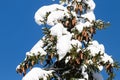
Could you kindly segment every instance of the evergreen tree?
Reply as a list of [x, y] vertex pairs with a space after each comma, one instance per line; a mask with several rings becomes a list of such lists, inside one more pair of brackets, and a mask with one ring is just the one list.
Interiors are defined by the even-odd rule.
[[[60, 0], [60, 4], [54, 4], [46, 6], [41, 7], [35, 14], [35, 22], [38, 24], [43, 26], [42, 30], [44, 34], [43, 38], [38, 41], [32, 49], [28, 52], [26, 52], [26, 56], [25, 60], [18, 65], [16, 69], [17, 73], [23, 74], [24, 76], [22, 80], [103, 80], [103, 76], [99, 73], [103, 70], [106, 70], [106, 73], [108, 73], [108, 80], [113, 80], [114, 76], [115, 76], [114, 69], [118, 69], [120, 68], [120, 64], [112, 59], [112, 57], [110, 56], [105, 52], [104, 45], [99, 43], [98, 41], [93, 39], [94, 35], [96, 34], [97, 30], [101, 30], [106, 28], [110, 24], [109, 22], [105, 22], [101, 20], [96, 20], [94, 13], [95, 5], [94, 1], [92, 0]], [[28, 68], [29, 69], [31, 70], [27, 73]], [[34, 67], [35, 65], [40, 67]]]

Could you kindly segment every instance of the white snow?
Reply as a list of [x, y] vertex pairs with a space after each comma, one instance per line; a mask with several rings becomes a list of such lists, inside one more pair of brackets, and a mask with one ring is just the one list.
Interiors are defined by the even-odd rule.
[[84, 26], [81, 25], [84, 23], [80, 23], [76, 25], [75, 28], [80, 32], [82, 32]]
[[66, 28], [60, 23], [56, 24], [55, 26], [51, 27], [50, 31], [52, 32], [50, 34], [54, 36], [58, 36], [56, 37], [59, 38], [63, 35], [71, 34], [67, 31], [67, 28]]
[[[58, 4], [51, 4], [53, 5], [44, 6], [38, 9], [38, 10], [35, 14], [34, 19], [35, 17], [35, 22], [40, 25], [43, 24], [46, 16], [46, 12], [47, 13], [51, 12], [50, 13], [48, 17], [48, 18], [47, 22], [49, 26], [50, 24], [52, 26], [58, 22], [56, 21], [62, 18], [63, 18], [64, 15], [67, 15], [68, 17], [68, 13], [66, 7], [63, 6]], [[95, 21], [95, 16], [93, 11], [95, 7], [95, 4], [93, 0], [85, 0], [83, 1], [89, 5], [87, 6], [91, 8], [89, 9], [87, 9], [87, 13], [86, 13], [82, 15], [81, 16], [89, 19], [91, 23], [94, 19]], [[76, 16], [75, 12], [72, 11], [71, 13], [75, 16]]]
[[[44, 46], [44, 42], [40, 39], [33, 47], [29, 52], [26, 52], [26, 56], [32, 56], [36, 55], [36, 56], [40, 54], [41, 55], [46, 55], [47, 54], [42, 47]], [[46, 37], [41, 38], [44, 39]]]
[[33, 49], [29, 52], [36, 54], [34, 55], [39, 55], [40, 52], [40, 55], [46, 55], [47, 53], [42, 49], [44, 48], [39, 47], [34, 49]]
[[73, 40], [75, 39], [71, 40], [72, 36], [72, 34], [67, 34], [69, 35], [64, 35], [59, 38], [57, 42], [57, 52], [59, 55], [59, 60], [61, 60], [66, 54], [66, 53], [70, 51], [71, 48], [72, 50], [72, 45], [78, 48], [81, 48], [82, 47], [82, 43], [77, 40]]
[[[40, 39], [33, 47], [32, 49], [35, 49], [39, 47], [43, 47], [44, 46], [44, 42]], [[45, 37], [41, 38], [44, 39], [44, 38]]]
[[96, 5], [95, 6], [94, 0], [83, 0], [83, 2], [84, 2], [89, 5], [87, 6], [91, 8], [89, 9], [87, 10], [92, 10], [90, 11], [94, 10]]
[[93, 25], [91, 23], [87, 21], [87, 22], [84, 23], [80, 22], [74, 27], [81, 33], [84, 27], [91, 27]]
[[99, 49], [97, 47], [91, 46], [86, 49], [90, 50], [90, 54], [93, 56], [94, 56], [99, 53]]
[[59, 11], [55, 11], [51, 13], [48, 17], [47, 22], [47, 24], [53, 26], [59, 22], [57, 21], [59, 21], [65, 17], [63, 16], [67, 16], [67, 12], [66, 14], [65, 11], [57, 10]]
[[93, 25], [91, 23], [87, 21], [88, 22], [83, 23], [82, 26], [85, 27], [91, 27]]
[[104, 61], [104, 63], [108, 62], [108, 60], [111, 64], [114, 63], [114, 62], [111, 56], [109, 56], [106, 52], [103, 57], [102, 55], [102, 61]]
[[70, 44], [71, 42], [70, 41], [72, 36], [70, 35], [65, 35], [61, 37], [60, 37], [57, 42], [57, 52], [59, 55], [59, 60], [60, 60], [65, 56], [67, 52], [69, 52], [71, 45]]
[[85, 18], [86, 18], [91, 22], [95, 20], [95, 18], [96, 20], [95, 15], [93, 11], [88, 11], [87, 13], [80, 15]]
[[20, 69], [20, 65], [19, 65], [16, 67], [16, 72], [18, 68], [19, 69]]
[[85, 18], [86, 18], [91, 22], [95, 20], [96, 18], [95, 17], [94, 10], [96, 5], [95, 4], [93, 0], [83, 0], [83, 2], [84, 2], [89, 5], [87, 6], [89, 7], [86, 12], [87, 13], [80, 15]]
[[92, 41], [89, 43], [97, 47], [99, 44], [97, 40], [93, 40], [95, 41]]
[[36, 67], [33, 67], [35, 68], [31, 68], [33, 69], [27, 73], [22, 79], [23, 80], [38, 80], [42, 78], [44, 79], [42, 80], [47, 80], [47, 77], [49, 77], [49, 75], [52, 75], [53, 70], [46, 71], [40, 68]]
[[88, 80], [88, 75], [86, 71], [87, 66], [84, 64], [85, 65], [81, 66], [82, 70], [81, 74], [82, 74], [85, 79], [86, 77], [86, 80]]
[[[104, 55], [100, 57], [102, 58], [101, 61], [103, 61], [105, 63], [109, 61], [111, 64], [114, 63], [114, 62], [111, 56], [109, 56], [106, 52], [105, 54], [105, 49], [103, 44], [99, 44], [98, 41], [95, 40], [90, 43], [91, 44], [93, 45], [90, 45], [87, 47], [88, 51], [89, 49], [91, 53], [89, 53], [93, 56], [94, 56], [100, 52], [100, 54], [102, 54]], [[98, 65], [99, 70], [102, 71], [103, 70], [103, 66], [102, 65]]]
[[88, 46], [87, 49], [90, 50], [91, 53], [89, 53], [93, 56], [94, 56], [100, 52], [101, 54], [105, 53], [104, 46], [103, 44], [99, 44], [96, 40], [90, 42], [91, 45]]
[[[37, 55], [41, 54], [42, 55], [46, 55], [47, 54], [42, 47], [44, 46], [44, 42], [41, 40], [39, 40], [33, 47], [30, 51], [30, 53], [34, 54], [33, 53], [35, 54], [33, 55]], [[41, 38], [44, 39], [44, 38], [45, 37]]]
[[101, 65], [99, 65], [97, 66], [100, 71], [102, 71], [104, 67]]
[[[26, 52], [26, 56], [33, 56], [33, 53], [29, 52]], [[27, 59], [26, 57], [25, 60]]]
[[66, 56], [65, 63], [67, 63], [69, 61], [71, 57], [69, 55], [67, 58]]
[[[74, 40], [71, 40], [71, 45], [76, 46], [74, 47], [81, 48], [82, 47], [82, 43], [80, 41], [76, 40], [72, 39]], [[72, 46], [71, 47], [72, 49]]]
[[50, 13], [47, 19], [47, 24], [51, 26], [53, 26], [58, 23], [61, 21], [59, 20], [62, 20], [65, 16], [69, 18], [70, 18], [72, 13], [73, 16], [76, 16], [75, 12], [71, 11], [71, 15], [67, 9], [63, 9], [65, 10], [57, 10]]
[[53, 5], [44, 6], [38, 9], [35, 14], [34, 19], [35, 17], [35, 22], [39, 25], [43, 24], [43, 22], [46, 16], [46, 13], [52, 12], [58, 10], [58, 9], [61, 10], [65, 10], [65, 7], [58, 4], [51, 4]]

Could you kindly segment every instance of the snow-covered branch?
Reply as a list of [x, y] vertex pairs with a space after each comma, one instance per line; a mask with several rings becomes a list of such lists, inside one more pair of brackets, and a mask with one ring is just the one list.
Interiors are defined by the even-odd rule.
[[[60, 0], [60, 4], [56, 4], [48, 5], [42, 7], [37, 10], [34, 17], [35, 21], [38, 25], [45, 24], [49, 25], [50, 27], [48, 30], [47, 26], [43, 29], [45, 34], [42, 39], [39, 40], [33, 47], [30, 51], [26, 52], [26, 56], [24, 61], [19, 64], [16, 69], [17, 72], [21, 74], [22, 74], [23, 72], [24, 76], [22, 80], [40, 80], [40, 79], [44, 80], [48, 80], [48, 78], [54, 78], [58, 80], [68, 80], [73, 79], [78, 80], [103, 80], [103, 78], [99, 71], [103, 71], [103, 67], [107, 72], [110, 78], [112, 79], [113, 77], [113, 68], [118, 68], [119, 66], [112, 58], [112, 56], [110, 56], [106, 53], [104, 45], [99, 43], [98, 41], [93, 39], [94, 34], [100, 29], [104, 29], [106, 25], [110, 24], [105, 22], [101, 20], [96, 20], [96, 18], [94, 12], [95, 6], [96, 6], [93, 0]], [[34, 67], [36, 68], [32, 67], [37, 64], [42, 64], [40, 63], [44, 64], [41, 66], [46, 68], [42, 68]], [[30, 70], [27, 74], [27, 68], [30, 68]], [[48, 66], [45, 65], [50, 65]]]
[[37, 80], [41, 79], [44, 80], [48, 80], [49, 77], [54, 75], [51, 73], [55, 71], [51, 70], [47, 71], [37, 67], [35, 67], [25, 75], [22, 80]]

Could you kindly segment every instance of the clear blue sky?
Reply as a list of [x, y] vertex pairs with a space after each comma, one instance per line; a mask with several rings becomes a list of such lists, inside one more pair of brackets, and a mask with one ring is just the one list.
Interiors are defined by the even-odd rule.
[[[43, 35], [41, 31], [41, 27], [37, 25], [34, 21], [34, 14], [38, 9], [40, 7], [44, 5], [51, 4], [52, 4], [52, 0], [0, 0], [0, 80], [21, 80], [22, 76], [18, 75], [15, 70], [17, 65], [24, 60], [25, 56], [25, 52], [30, 50], [33, 46]], [[109, 21], [111, 22], [111, 26], [104, 30], [100, 31], [98, 31], [96, 35], [95, 34], [94, 39], [98, 40], [101, 43], [103, 43], [106, 49], [106, 51], [108, 54], [114, 56], [112, 57], [118, 61], [120, 61], [120, 25], [119, 27], [120, 21], [119, 0], [114, 1], [112, 0], [94, 0], [96, 3], [95, 14], [97, 19], [101, 19], [105, 21]], [[115, 80], [120, 80], [120, 71], [116, 73], [118, 74], [117, 75]], [[59, 0], [55, 0], [57, 1]]]

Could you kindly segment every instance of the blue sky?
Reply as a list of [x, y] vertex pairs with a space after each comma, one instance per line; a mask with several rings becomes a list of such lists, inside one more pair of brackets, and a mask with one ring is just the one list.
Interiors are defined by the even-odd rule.
[[[41, 26], [38, 26], [34, 21], [34, 14], [38, 9], [40, 7], [44, 5], [51, 4], [53, 3], [52, 0], [0, 0], [0, 55], [0, 72], [1, 70], [0, 76], [0, 80], [21, 80], [22, 76], [18, 75], [15, 71], [17, 65], [24, 60], [25, 56], [25, 52], [30, 50], [34, 45], [43, 35], [41, 30]], [[104, 44], [106, 51], [108, 54], [114, 56], [112, 57], [118, 61], [120, 61], [120, 38], [120, 28], [119, 23], [120, 15], [119, 6], [120, 8], [119, 1], [120, 0], [115, 1], [111, 0], [94, 0], [96, 3], [95, 14], [97, 19], [101, 19], [105, 21], [109, 21], [111, 22], [111, 26], [104, 30], [98, 31], [96, 35], [95, 34], [94, 39], [98, 40], [100, 43]], [[115, 80], [120, 80], [120, 71], [116, 73], [118, 74], [117, 75]], [[57, 1], [59, 0], [55, 0]]]

